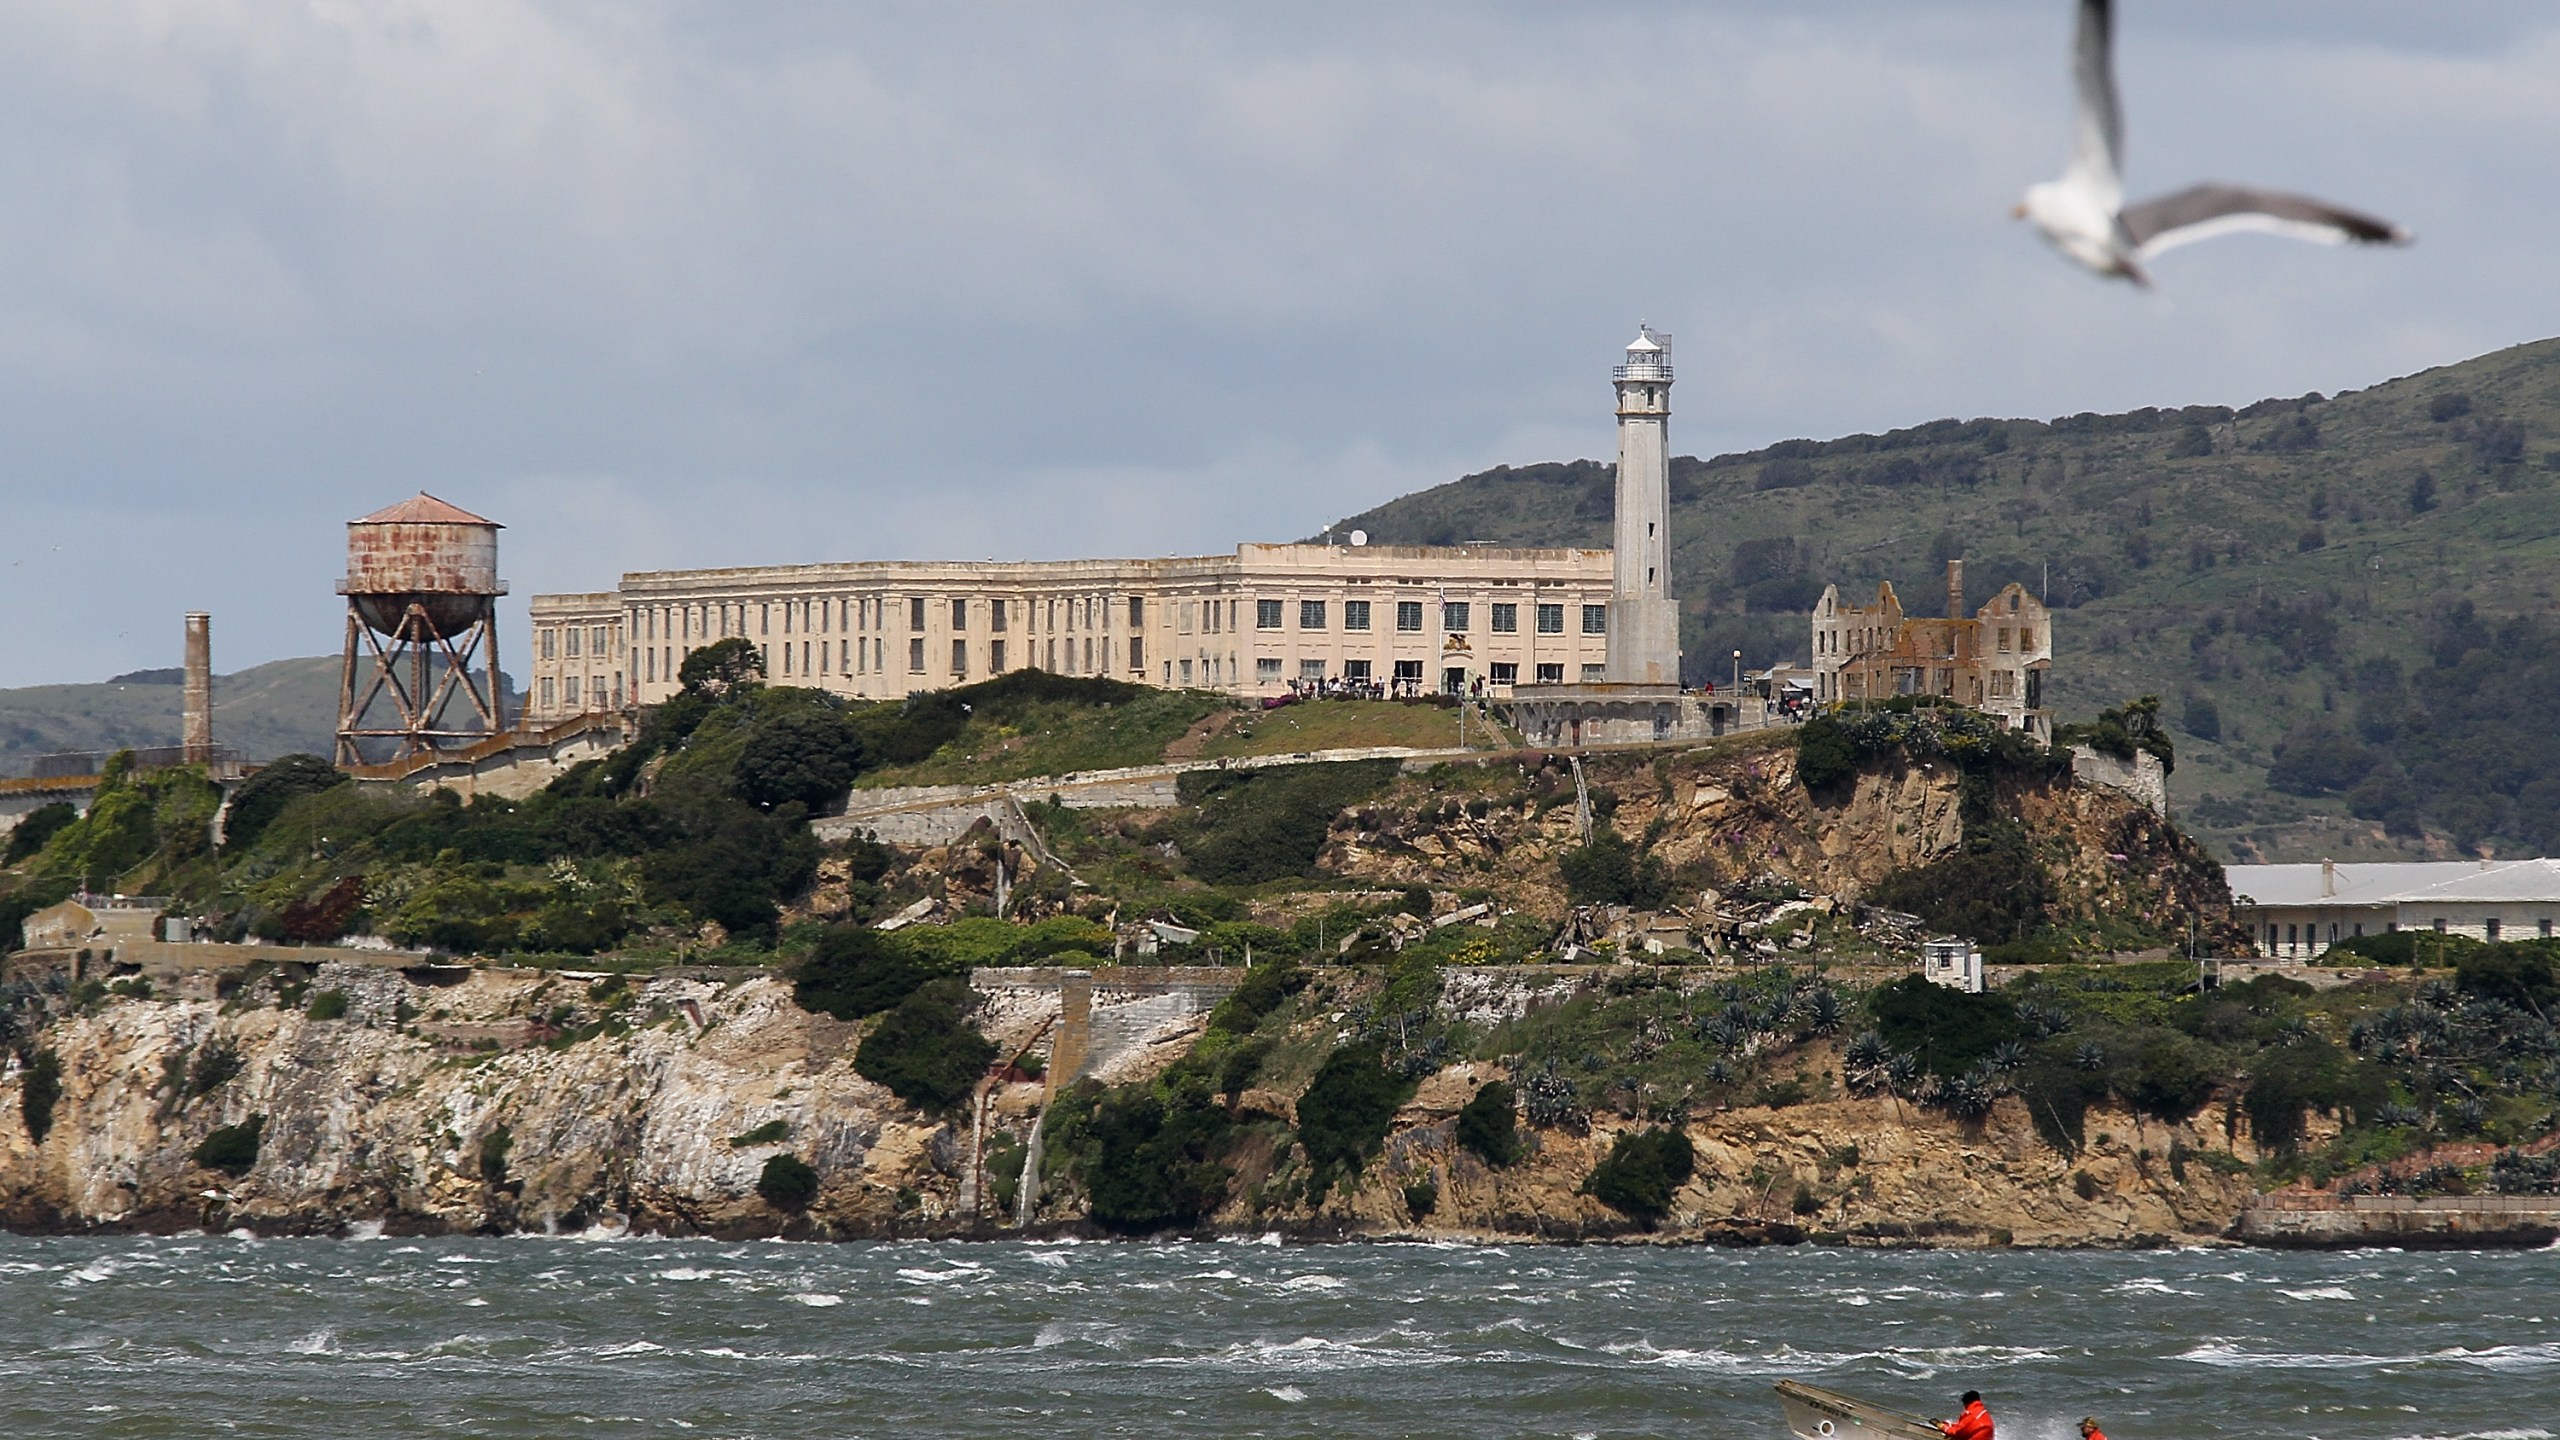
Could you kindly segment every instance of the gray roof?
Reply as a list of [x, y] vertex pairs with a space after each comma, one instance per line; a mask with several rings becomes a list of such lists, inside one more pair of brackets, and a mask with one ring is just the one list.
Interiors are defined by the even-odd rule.
[[2560, 906], [2560, 860], [2535, 858], [2511, 861], [2398, 862], [2323, 865], [2318, 863], [2228, 866], [2225, 871], [2237, 902], [2244, 905], [2378, 907], [2435, 902], [2501, 903], [2506, 902], [2544, 902]]

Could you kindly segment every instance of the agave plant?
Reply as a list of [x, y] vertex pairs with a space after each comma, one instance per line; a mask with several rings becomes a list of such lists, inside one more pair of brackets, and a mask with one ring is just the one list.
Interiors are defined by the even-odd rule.
[[2080, 1070], [2093, 1072], [2103, 1069], [2107, 1060], [2105, 1049], [2094, 1041], [2084, 1041], [2074, 1052], [2073, 1062]]
[[2010, 1072], [2023, 1068], [2030, 1059], [2028, 1048], [2022, 1043], [2013, 1040], [2002, 1042], [1995, 1046], [1984, 1063], [1994, 1072]]
[[1844, 1009], [1836, 991], [1826, 985], [1816, 987], [1806, 994], [1795, 1006], [1797, 1018], [1807, 1032], [1816, 1035], [1828, 1035], [1837, 1031], [1844, 1017]]

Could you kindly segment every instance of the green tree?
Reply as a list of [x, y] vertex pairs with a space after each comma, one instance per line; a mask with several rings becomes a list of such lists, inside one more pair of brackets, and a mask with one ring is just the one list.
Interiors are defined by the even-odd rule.
[[1559, 868], [1570, 898], [1581, 904], [1626, 904], [1639, 909], [1652, 909], [1662, 904], [1667, 884], [1660, 861], [1650, 854], [1639, 854], [1611, 828], [1597, 826], [1589, 842], [1564, 853], [1559, 860]]
[[265, 1115], [253, 1115], [242, 1124], [214, 1129], [194, 1150], [192, 1156], [196, 1163], [221, 1171], [235, 1178], [245, 1173], [256, 1164], [265, 1120]]
[[946, 977], [925, 983], [899, 1003], [862, 1042], [855, 1059], [856, 1072], [888, 1088], [900, 1098], [929, 1112], [947, 1111], [965, 1099], [996, 1054], [995, 1047], [967, 1019], [978, 1001], [965, 979]]
[[1845, 728], [1829, 715], [1815, 715], [1798, 728], [1796, 739], [1798, 779], [1805, 789], [1818, 795], [1831, 791], [1851, 780], [1857, 772], [1858, 762], [1856, 747]]
[[231, 855], [245, 854], [293, 800], [351, 782], [349, 777], [322, 757], [298, 753], [280, 757], [253, 772], [234, 792], [224, 820], [223, 849]]
[[1455, 1142], [1491, 1167], [1500, 1168], [1516, 1163], [1525, 1153], [1517, 1132], [1517, 1106], [1515, 1090], [1509, 1082], [1496, 1080], [1481, 1087], [1459, 1111], [1454, 1126]]
[[54, 835], [78, 819], [79, 811], [68, 802], [51, 802], [31, 811], [9, 832], [5, 852], [0, 852], [0, 864], [14, 865], [42, 850]]
[[1380, 1046], [1363, 1042], [1339, 1047], [1329, 1055], [1298, 1102], [1299, 1138], [1315, 1171], [1314, 1191], [1319, 1192], [1339, 1173], [1356, 1174], [1381, 1148], [1396, 1111], [1413, 1093], [1414, 1085], [1386, 1071]]
[[1694, 1175], [1695, 1150], [1684, 1132], [1666, 1127], [1620, 1133], [1609, 1153], [1589, 1174], [1582, 1189], [1603, 1203], [1650, 1226], [1667, 1214], [1679, 1188]]
[[816, 1197], [820, 1188], [820, 1177], [812, 1166], [790, 1154], [778, 1154], [768, 1159], [760, 1175], [757, 1185], [758, 1195], [776, 1209], [791, 1212], [803, 1211]]
[[891, 1010], [935, 976], [936, 972], [902, 937], [859, 924], [837, 924], [822, 930], [809, 956], [801, 962], [794, 980], [794, 998], [801, 1008], [848, 1021]]
[[714, 698], [763, 685], [766, 675], [763, 652], [749, 640], [733, 636], [699, 648], [684, 658], [677, 676], [683, 689]]
[[864, 765], [864, 747], [858, 730], [846, 716], [832, 709], [813, 709], [776, 717], [752, 728], [736, 764], [739, 797], [766, 810], [793, 801], [814, 812], [843, 800]]

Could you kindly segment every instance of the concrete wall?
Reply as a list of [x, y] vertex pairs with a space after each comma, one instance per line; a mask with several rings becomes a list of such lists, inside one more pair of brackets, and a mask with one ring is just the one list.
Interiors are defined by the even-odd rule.
[[2560, 1237], [2560, 1196], [2476, 1196], [2412, 1199], [2404, 1197], [2360, 1196], [2343, 1200], [2272, 1197], [2243, 1212], [2235, 1228], [2236, 1238], [2261, 1245], [2294, 1248], [2544, 1246]]
[[2071, 746], [2074, 779], [2077, 783], [2115, 790], [2137, 800], [2165, 820], [2170, 814], [2166, 774], [2157, 757], [2138, 749], [2132, 762], [2126, 762], [2083, 745]]

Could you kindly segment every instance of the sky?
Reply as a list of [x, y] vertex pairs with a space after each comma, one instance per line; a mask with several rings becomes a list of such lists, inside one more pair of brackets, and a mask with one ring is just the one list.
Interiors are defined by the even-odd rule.
[[841, 560], [1197, 554], [1317, 533], [1335, 518], [1490, 465], [1613, 455], [1608, 370], [1641, 319], [1675, 335], [1674, 450], [1703, 455], [1957, 416], [2062, 414], [2349, 389], [2559, 332], [2560, 6], [2492, 0], [2125, 0], [2117, 6], [2133, 197], [2216, 177], [2292, 187], [2386, 215], [2419, 233], [2411, 250], [2344, 252], [2249, 236], [2165, 256], [2148, 295], [2073, 270], [2006, 213], [2025, 185], [2058, 172], [2068, 144], [2067, 0], [1731, 0], [1727, 3], [803, 4], [779, 0], [0, 0], [0, 686], [91, 680], [179, 661], [182, 611], [213, 611], [217, 670], [339, 648], [345, 522], [422, 488], [501, 522], [507, 647], [521, 655], [528, 595], [609, 587], [627, 569]]

